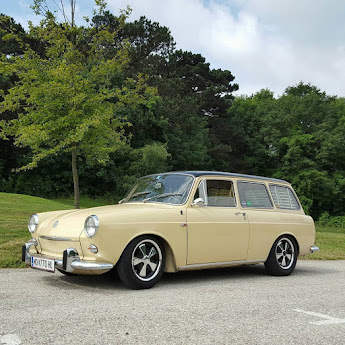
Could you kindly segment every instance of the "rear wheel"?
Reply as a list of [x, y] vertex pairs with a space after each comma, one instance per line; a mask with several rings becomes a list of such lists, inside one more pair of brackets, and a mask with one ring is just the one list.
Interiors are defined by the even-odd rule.
[[165, 264], [165, 255], [164, 248], [160, 241], [154, 237], [144, 235], [133, 240], [125, 249], [117, 265], [117, 270], [120, 280], [128, 287], [134, 289], [145, 289], [153, 287], [160, 279], [163, 275]]
[[276, 276], [286, 276], [291, 274], [296, 266], [298, 253], [296, 241], [291, 237], [285, 235], [278, 238], [273, 245], [269, 254], [268, 258], [265, 263], [265, 267], [269, 274]]

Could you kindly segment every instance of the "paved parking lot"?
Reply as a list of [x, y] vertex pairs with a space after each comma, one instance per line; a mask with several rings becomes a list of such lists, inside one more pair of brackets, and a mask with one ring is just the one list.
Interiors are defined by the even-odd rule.
[[0, 269], [0, 276], [0, 344], [63, 344], [72, 343], [95, 344], [284, 344], [345, 344], [345, 261], [299, 261], [294, 274], [288, 277], [272, 277], [265, 274], [263, 265], [217, 270], [165, 274], [161, 282], [154, 289], [139, 291], [128, 290], [110, 276], [88, 277], [66, 277], [59, 273], [52, 274], [30, 269]]

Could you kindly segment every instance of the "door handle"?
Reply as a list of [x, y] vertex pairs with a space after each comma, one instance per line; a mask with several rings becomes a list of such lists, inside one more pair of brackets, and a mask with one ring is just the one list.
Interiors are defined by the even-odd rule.
[[246, 213], [244, 212], [236, 212], [235, 215], [243, 215], [243, 216], [246, 221]]

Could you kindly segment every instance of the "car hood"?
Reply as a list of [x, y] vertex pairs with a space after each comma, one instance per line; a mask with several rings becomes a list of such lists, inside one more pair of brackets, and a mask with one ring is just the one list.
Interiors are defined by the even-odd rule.
[[39, 224], [37, 232], [37, 236], [66, 237], [72, 240], [77, 240], [83, 231], [85, 221], [88, 216], [95, 215], [100, 219], [100, 228], [102, 225], [102, 218], [106, 216], [109, 217], [112, 213], [118, 219], [131, 219], [128, 214], [134, 215], [138, 217], [142, 214], [146, 214], [150, 212], [155, 212], [158, 210], [163, 209], [176, 208], [176, 205], [170, 205], [158, 203], [147, 203], [138, 202], [134, 203], [128, 203], [98, 207], [76, 210], [75, 209], [55, 212], [50, 212], [38, 214], [40, 219], [44, 219]]

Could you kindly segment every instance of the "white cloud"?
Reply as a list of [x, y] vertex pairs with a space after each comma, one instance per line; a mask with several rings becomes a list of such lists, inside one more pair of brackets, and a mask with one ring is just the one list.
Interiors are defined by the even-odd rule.
[[261, 0], [234, 0], [220, 1], [210, 0], [207, 4], [201, 0], [108, 0], [109, 7], [115, 12], [129, 4], [133, 10], [133, 19], [143, 15], [170, 28], [179, 48], [203, 54], [213, 68], [230, 69], [240, 86], [240, 93], [250, 94], [267, 87], [279, 94], [288, 86], [294, 85], [300, 81], [310, 82], [330, 94], [345, 96], [345, 59], [343, 39], [345, 32], [345, 2], [341, 0], [326, 1], [322, 0]]
[[[310, 82], [330, 94], [345, 96], [345, 20], [345, 0], [166, 0], [108, 0], [109, 8], [116, 14], [130, 4], [133, 10], [132, 19], [143, 15], [169, 28], [179, 48], [202, 54], [213, 68], [230, 69], [240, 86], [239, 94], [251, 94], [263, 88], [269, 88], [277, 94], [281, 94], [287, 86], [295, 85], [300, 81]], [[6, 6], [2, 11], [12, 16], [25, 27], [27, 20], [33, 20], [36, 24], [40, 18], [35, 17], [28, 4], [32, 1], [24, 0], [6, 1]], [[92, 16], [93, 0], [77, 0], [77, 22], [82, 23], [82, 15]]]

